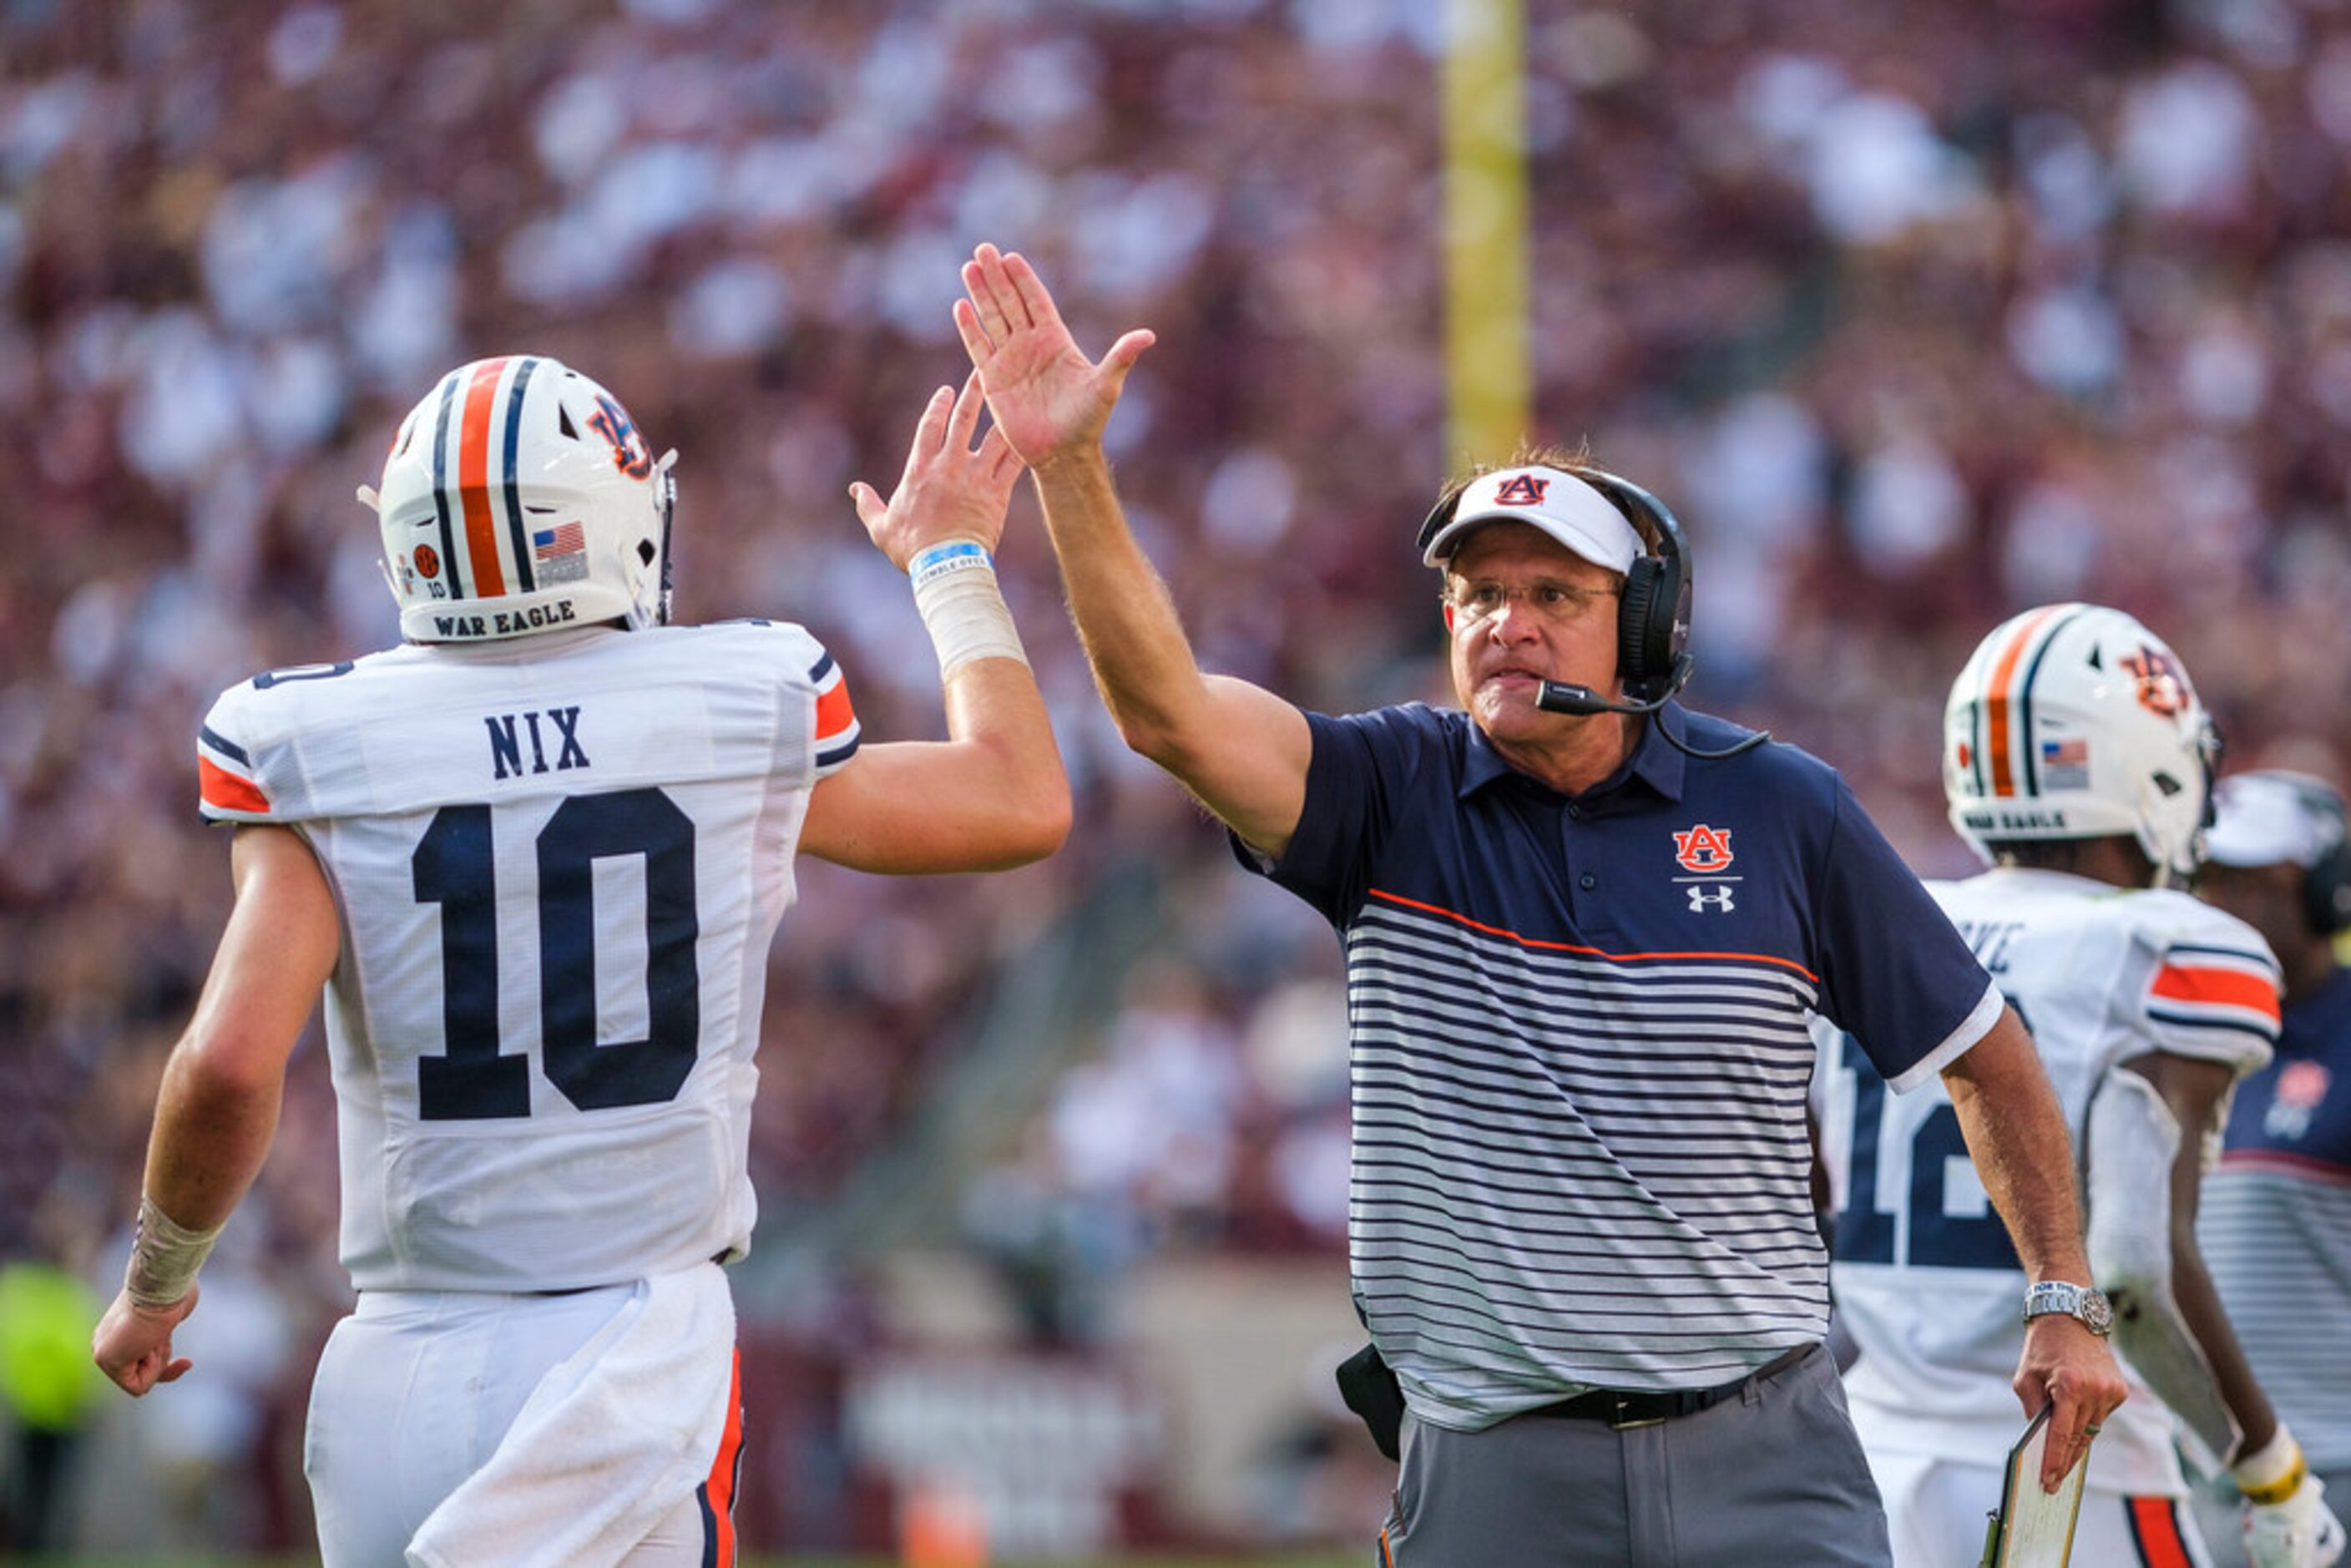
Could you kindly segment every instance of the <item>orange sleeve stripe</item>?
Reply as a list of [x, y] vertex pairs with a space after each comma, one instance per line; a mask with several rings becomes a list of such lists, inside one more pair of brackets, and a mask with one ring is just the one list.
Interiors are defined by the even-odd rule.
[[272, 809], [267, 798], [255, 783], [220, 768], [206, 758], [198, 756], [201, 797], [204, 802], [218, 809], [266, 814]]
[[494, 597], [507, 591], [487, 486], [489, 432], [497, 385], [508, 361], [505, 358], [485, 361], [476, 371], [465, 391], [459, 461], [459, 486], [475, 594]]
[[2229, 1006], [2259, 1012], [2274, 1021], [2280, 1019], [2280, 1007], [2274, 985], [2264, 977], [2235, 970], [2166, 965], [2158, 971], [2152, 988], [2155, 995], [2172, 1000], [2196, 1004]]
[[856, 722], [846, 682], [838, 680], [818, 696], [816, 735], [820, 741], [835, 738], [850, 728]]

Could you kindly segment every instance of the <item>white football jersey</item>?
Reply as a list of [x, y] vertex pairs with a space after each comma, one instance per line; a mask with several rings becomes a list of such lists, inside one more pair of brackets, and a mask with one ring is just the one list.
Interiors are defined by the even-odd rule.
[[228, 691], [212, 708], [198, 740], [204, 813], [215, 821], [283, 823], [305, 836], [335, 890], [344, 937], [324, 1004], [340, 1123], [342, 1258], [359, 1289], [551, 1291], [617, 1282], [747, 1250], [756, 1210], [746, 1163], [768, 943], [795, 892], [793, 859], [811, 787], [856, 750], [858, 728], [838, 667], [799, 626], [747, 622], [632, 632], [594, 629], [482, 644], [403, 647], [349, 663], [269, 673]]
[[[1954, 1112], [1939, 1083], [1909, 1095], [1890, 1095], [1857, 1048], [1824, 1030], [1823, 1151], [1842, 1180], [1833, 1273], [1838, 1313], [1863, 1353], [1845, 1383], [1858, 1425], [1872, 1442], [1961, 1462], [1996, 1465], [2022, 1429], [2023, 1414], [2010, 1384], [2022, 1350], [2022, 1302], [2027, 1278], [1970, 1163]], [[2032, 1031], [2079, 1153], [2096, 1087], [2118, 1064], [2154, 1051], [2230, 1062], [2241, 1075], [2268, 1061], [2278, 1027], [2278, 967], [2262, 938], [2235, 918], [2176, 890], [2125, 890], [2065, 873], [2002, 867], [1960, 882], [1927, 884]], [[2132, 1393], [2094, 1447], [2088, 1485], [2138, 1495], [2179, 1495], [2185, 1489], [2172, 1444], [2170, 1414], [2126, 1365]]]

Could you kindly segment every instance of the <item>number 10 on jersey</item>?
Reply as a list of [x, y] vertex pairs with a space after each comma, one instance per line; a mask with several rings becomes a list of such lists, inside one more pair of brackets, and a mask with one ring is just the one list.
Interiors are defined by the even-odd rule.
[[[542, 1069], [551, 1083], [581, 1111], [664, 1103], [674, 1098], [697, 1057], [700, 1019], [694, 823], [661, 789], [641, 789], [567, 799], [535, 839]], [[531, 1113], [528, 1057], [503, 1052], [499, 1031], [498, 906], [492, 807], [470, 803], [439, 809], [412, 858], [414, 897], [441, 910], [444, 1051], [418, 1059], [420, 1117], [431, 1121], [525, 1117]], [[643, 1040], [599, 1043], [594, 862], [641, 856], [643, 869], [648, 1033]]]

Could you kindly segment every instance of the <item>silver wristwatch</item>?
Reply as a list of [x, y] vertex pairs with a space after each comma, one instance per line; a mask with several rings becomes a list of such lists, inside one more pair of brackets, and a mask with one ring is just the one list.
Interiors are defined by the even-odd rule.
[[2103, 1338], [2110, 1334], [2114, 1322], [2112, 1306], [2107, 1297], [2098, 1290], [2061, 1281], [2044, 1281], [2030, 1285], [2025, 1294], [2022, 1316], [2026, 1323], [2037, 1317], [2053, 1313], [2070, 1316], [2081, 1322], [2092, 1333]]

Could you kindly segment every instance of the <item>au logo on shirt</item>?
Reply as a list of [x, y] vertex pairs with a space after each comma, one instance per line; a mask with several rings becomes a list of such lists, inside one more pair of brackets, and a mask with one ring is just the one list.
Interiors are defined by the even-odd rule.
[[2273, 1101], [2263, 1117], [2263, 1131], [2269, 1137], [2297, 1140], [2307, 1134], [2313, 1115], [2327, 1095], [2331, 1077], [2325, 1065], [2313, 1061], [2300, 1061], [2288, 1064], [2277, 1077]]
[[1730, 913], [1736, 908], [1733, 884], [1741, 878], [1722, 876], [1733, 862], [1729, 830], [1718, 830], [1702, 822], [1684, 831], [1672, 831], [1677, 865], [1695, 875], [1676, 880], [1693, 883], [1686, 888], [1690, 913]]
[[1717, 830], [1702, 823], [1687, 830], [1673, 831], [1677, 862], [1684, 870], [1698, 873], [1712, 873], [1726, 871], [1733, 861], [1729, 830]]

